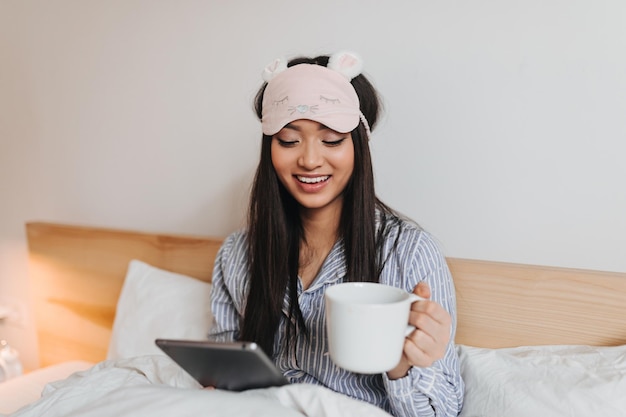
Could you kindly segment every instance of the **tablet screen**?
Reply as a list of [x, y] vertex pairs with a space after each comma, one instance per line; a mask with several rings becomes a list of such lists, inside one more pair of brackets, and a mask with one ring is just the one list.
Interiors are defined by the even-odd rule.
[[163, 339], [156, 339], [155, 344], [204, 387], [211, 386], [220, 389], [235, 391], [284, 385], [289, 383], [258, 345], [248, 342], [231, 342], [225, 343], [217, 342]]

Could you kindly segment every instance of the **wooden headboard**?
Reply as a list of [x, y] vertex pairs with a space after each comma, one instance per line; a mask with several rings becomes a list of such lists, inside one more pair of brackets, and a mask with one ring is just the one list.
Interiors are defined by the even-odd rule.
[[[221, 238], [150, 233], [65, 225], [38, 222], [26, 224], [30, 256], [30, 268], [38, 333], [41, 367], [77, 358], [96, 362], [105, 358], [118, 299], [130, 259], [139, 259], [156, 267], [210, 281], [216, 253], [222, 242]], [[455, 282], [458, 306], [458, 321], [456, 343], [492, 348], [525, 345], [562, 344], [613, 345], [626, 344], [626, 274], [522, 265], [449, 258], [448, 262]]]
[[29, 270], [32, 288], [39, 349], [40, 365], [45, 366], [73, 359], [79, 359], [96, 362], [105, 359], [113, 324], [117, 302], [130, 260], [138, 259], [157, 267], [210, 282], [215, 257], [223, 239], [204, 237], [184, 236], [43, 223], [28, 223], [26, 227], [29, 252]]

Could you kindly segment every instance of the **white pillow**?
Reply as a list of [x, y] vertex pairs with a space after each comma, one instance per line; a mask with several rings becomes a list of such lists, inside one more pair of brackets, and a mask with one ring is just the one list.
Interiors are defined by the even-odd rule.
[[164, 353], [153, 343], [156, 338], [165, 338], [203, 340], [207, 339], [212, 317], [210, 306], [210, 298], [211, 284], [186, 276], [166, 271], [137, 260], [131, 260], [118, 302], [107, 359], [120, 359], [144, 355]]
[[500, 349], [479, 348], [459, 345], [457, 349], [461, 366], [461, 372], [465, 382], [465, 402], [460, 417], [549, 417], [553, 416], [584, 417], [594, 416], [615, 417], [626, 415], [626, 345], [613, 347], [567, 346], [534, 346]]

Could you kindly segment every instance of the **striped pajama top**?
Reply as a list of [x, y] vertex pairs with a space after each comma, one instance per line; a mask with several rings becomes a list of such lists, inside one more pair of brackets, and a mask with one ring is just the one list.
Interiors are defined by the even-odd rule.
[[[324, 290], [329, 286], [342, 282], [346, 273], [343, 246], [338, 240], [327, 257], [318, 275], [307, 290], [298, 285], [298, 300], [310, 337], [296, 335], [296, 349], [286, 349], [286, 312], [281, 321], [275, 340], [273, 360], [290, 382], [319, 384], [354, 398], [374, 404], [396, 416], [456, 416], [460, 411], [463, 399], [463, 382], [460, 375], [458, 359], [453, 342], [449, 344], [445, 357], [427, 368], [412, 367], [406, 377], [390, 381], [385, 373], [372, 375], [356, 374], [337, 367], [329, 357], [325, 326]], [[426, 281], [431, 289], [431, 299], [442, 305], [452, 316], [452, 342], [456, 326], [456, 303], [453, 282], [444, 257], [432, 236], [412, 223], [402, 221], [402, 230], [396, 249], [390, 254], [380, 277], [380, 282], [402, 288], [411, 293], [419, 281]], [[224, 242], [218, 253], [214, 267], [211, 300], [214, 321], [209, 333], [210, 339], [218, 341], [238, 341], [240, 321], [244, 312], [248, 283], [247, 245], [245, 231], [232, 233]], [[385, 255], [391, 251], [400, 227], [393, 226], [384, 244], [383, 250]]]

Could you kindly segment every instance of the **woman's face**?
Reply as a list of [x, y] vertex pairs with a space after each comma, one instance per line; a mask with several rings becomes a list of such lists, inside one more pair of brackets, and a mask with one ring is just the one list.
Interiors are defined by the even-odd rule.
[[280, 181], [303, 208], [311, 210], [321, 211], [329, 208], [340, 209], [343, 202], [342, 193], [351, 177], [354, 169], [354, 147], [351, 134], [337, 132], [315, 121], [300, 119], [288, 124], [272, 137], [271, 152], [272, 163]]

